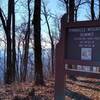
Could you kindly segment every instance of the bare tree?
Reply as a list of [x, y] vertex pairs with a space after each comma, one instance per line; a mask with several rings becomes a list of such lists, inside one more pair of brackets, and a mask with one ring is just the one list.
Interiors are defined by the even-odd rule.
[[15, 4], [14, 0], [12, 0], [12, 45], [11, 49], [12, 47], [11, 53], [12, 51], [12, 58], [11, 58], [13, 70], [12, 71], [14, 78], [13, 76], [13, 81], [15, 81], [16, 69], [16, 47], [15, 34]]
[[35, 83], [38, 85], [43, 85], [44, 83], [43, 74], [43, 70], [42, 66], [43, 68], [41, 56], [42, 55], [41, 48], [41, 0], [35, 0], [34, 3], [34, 10], [33, 21], [32, 22], [34, 26], [34, 45], [35, 59]]
[[52, 64], [52, 75], [54, 75], [54, 42], [52, 34], [50, 27], [50, 26], [49, 22], [48, 17], [50, 17], [47, 11], [46, 6], [44, 2], [45, 1], [42, 1], [43, 7], [43, 14], [45, 18], [46, 24], [47, 24], [48, 32], [50, 38], [51, 44], [51, 52]]
[[21, 80], [25, 81], [26, 80], [27, 70], [28, 60], [29, 46], [30, 32], [30, 19], [31, 15], [30, 8], [30, 4], [31, 0], [27, 0], [27, 2], [28, 8], [27, 6], [28, 10], [27, 8], [28, 12], [28, 19], [27, 28], [24, 40], [25, 40], [25, 44], [23, 50], [24, 54], [23, 61], [23, 68], [24, 66], [23, 73], [23, 79]]
[[[1, 8], [0, 9], [0, 16], [4, 30], [6, 35], [7, 43], [7, 66], [5, 74], [5, 83], [9, 83], [8, 84], [13, 82], [14, 80], [15, 82], [15, 56], [16, 58], [15, 53], [15, 44], [14, 42], [13, 45], [11, 40], [13, 40], [13, 43], [15, 40], [15, 16], [14, 12], [15, 14], [14, 9], [14, 0], [9, 0], [8, 3], [8, 17], [6, 21], [6, 19]], [[12, 39], [11, 37], [11, 32], [12, 34]], [[13, 54], [12, 52], [13, 49]]]

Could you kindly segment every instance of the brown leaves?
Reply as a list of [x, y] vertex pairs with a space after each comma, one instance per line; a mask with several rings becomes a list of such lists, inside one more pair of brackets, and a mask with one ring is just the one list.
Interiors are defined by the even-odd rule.
[[[31, 98], [32, 95], [34, 95], [35, 100], [54, 100], [54, 80], [50, 80], [45, 82], [46, 83], [45, 86], [37, 86], [32, 83], [17, 83], [10, 85], [4, 85], [0, 86], [0, 99], [3, 100], [13, 100], [14, 97], [18, 98], [17, 97], [17, 96], [21, 98], [27, 98]], [[85, 78], [80, 78], [82, 77], [78, 78], [78, 81], [74, 81], [67, 79], [66, 80], [65, 90], [67, 90], [67, 94], [65, 95], [65, 99], [68, 100], [76, 99], [77, 100], [81, 100], [81, 98], [84, 98], [84, 100], [92, 99], [95, 100], [100, 100], [100, 80]], [[30, 100], [32, 99], [28, 99]]]
[[83, 96], [94, 100], [100, 100], [100, 83], [99, 85], [100, 81], [100, 80], [98, 80], [90, 78], [83, 78], [81, 77], [77, 79], [80, 81], [72, 81], [67, 79], [66, 82], [66, 88], [77, 93], [78, 93], [79, 96]]

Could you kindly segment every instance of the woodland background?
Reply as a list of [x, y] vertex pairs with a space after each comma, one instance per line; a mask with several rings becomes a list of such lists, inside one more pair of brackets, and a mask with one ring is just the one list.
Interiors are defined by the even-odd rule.
[[[55, 71], [55, 49], [60, 37], [61, 32], [60, 31], [60, 22], [62, 15], [66, 13], [66, 22], [70, 22], [74, 21], [75, 22], [81, 20], [81, 21], [86, 20], [91, 20], [89, 21], [96, 20], [100, 20], [100, 0], [57, 0], [53, 2], [52, 0], [46, 1], [48, 0], [1, 0], [0, 3], [0, 80], [1, 84], [12, 84], [15, 82], [19, 82], [17, 83], [24, 82], [30, 82], [34, 81], [36, 85], [44, 85], [46, 80], [50, 79], [50, 78], [54, 77]], [[98, 67], [96, 69], [95, 67], [91, 70], [94, 71], [99, 72], [100, 70]], [[89, 67], [84, 70], [90, 70], [92, 69], [88, 66]]]

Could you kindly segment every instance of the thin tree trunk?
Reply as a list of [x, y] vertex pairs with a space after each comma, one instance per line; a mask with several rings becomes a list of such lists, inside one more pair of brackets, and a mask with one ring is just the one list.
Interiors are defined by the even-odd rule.
[[12, 70], [13, 68], [12, 74], [13, 72], [13, 81], [15, 81], [16, 69], [15, 71], [16, 67], [16, 50], [15, 45], [16, 47], [15, 36], [15, 7], [14, 0], [12, 0], [12, 68], [13, 66]]
[[77, 9], [75, 9], [75, 23], [77, 20]]
[[44, 14], [45, 20], [47, 25], [49, 37], [50, 37], [51, 45], [51, 56], [52, 62], [51, 60], [52, 64], [52, 76], [54, 76], [54, 45], [53, 38], [51, 34], [50, 26], [48, 21], [48, 17], [45, 4], [43, 1]]
[[17, 51], [18, 49], [18, 53], [17, 56], [18, 54], [16, 65], [16, 80], [19, 81], [20, 80], [19, 77], [20, 76], [19, 73], [20, 61], [21, 56], [20, 58], [21, 55], [20, 50], [20, 40], [19, 38], [18, 44]]
[[95, 18], [94, 5], [94, 0], [91, 0], [91, 20], [94, 20]]
[[99, 21], [100, 19], [100, 0], [99, 1]]
[[23, 75], [23, 81], [26, 81], [27, 72], [28, 58], [29, 50], [29, 46], [30, 32], [30, 19], [31, 15], [30, 10], [30, 1], [32, 0], [29, 0], [27, 1], [28, 5], [28, 21], [27, 30], [25, 38], [25, 44], [24, 53], [23, 64], [24, 68]]
[[4, 78], [5, 80], [5, 76], [6, 68], [6, 45], [5, 43], [4, 55]]

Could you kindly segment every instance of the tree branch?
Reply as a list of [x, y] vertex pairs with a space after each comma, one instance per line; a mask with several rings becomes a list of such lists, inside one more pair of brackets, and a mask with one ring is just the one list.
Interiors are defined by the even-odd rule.
[[2, 13], [2, 9], [0, 7], [0, 18], [2, 22], [5, 33], [7, 33], [6, 22], [4, 18]]

